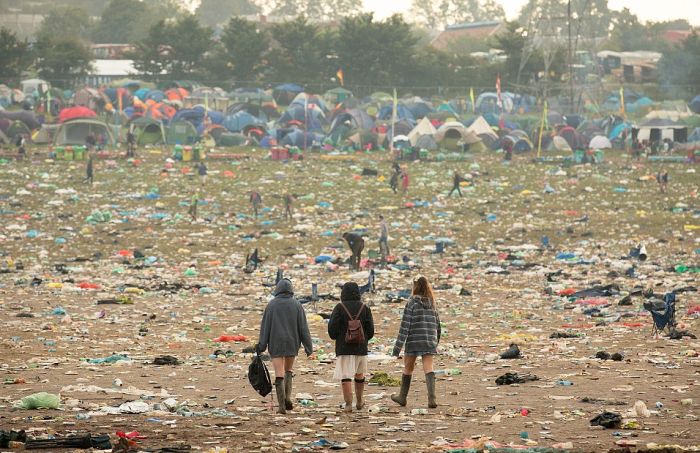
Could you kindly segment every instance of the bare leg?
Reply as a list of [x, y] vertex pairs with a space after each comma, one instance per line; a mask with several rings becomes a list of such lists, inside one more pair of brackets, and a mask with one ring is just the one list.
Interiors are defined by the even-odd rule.
[[406, 375], [412, 375], [414, 369], [417, 356], [408, 355], [404, 355], [404, 367], [403, 374]]
[[433, 372], [433, 356], [431, 355], [424, 355], [421, 357], [424, 373], [428, 373]]
[[345, 379], [341, 382], [343, 397], [345, 403], [344, 412], [352, 412], [352, 402], [353, 398], [352, 387], [352, 381], [349, 379]]

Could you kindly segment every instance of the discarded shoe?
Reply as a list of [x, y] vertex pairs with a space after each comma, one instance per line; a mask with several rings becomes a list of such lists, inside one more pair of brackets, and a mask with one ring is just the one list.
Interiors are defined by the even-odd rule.
[[513, 343], [512, 343], [508, 349], [502, 353], [500, 354], [500, 358], [503, 359], [514, 359], [519, 358], [521, 357], [521, 353], [517, 345]]
[[517, 373], [506, 373], [496, 379], [496, 385], [508, 385], [524, 383], [527, 382], [540, 380], [536, 375], [525, 374], [527, 375], [520, 375]]
[[621, 427], [622, 417], [618, 414], [606, 411], [600, 414], [594, 418], [590, 421], [591, 426], [601, 426], [607, 429], [616, 429]]

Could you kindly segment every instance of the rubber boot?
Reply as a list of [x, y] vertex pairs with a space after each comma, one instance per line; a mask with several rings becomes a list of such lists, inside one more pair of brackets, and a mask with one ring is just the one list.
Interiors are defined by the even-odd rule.
[[412, 378], [412, 375], [407, 375], [403, 374], [402, 377], [400, 392], [399, 394], [392, 394], [391, 397], [392, 401], [393, 401], [401, 406], [406, 406], [406, 400], [407, 396], [410, 386]]
[[435, 385], [436, 387], [436, 380], [434, 372], [430, 372], [425, 374], [427, 390], [428, 392], [428, 408], [437, 408], [436, 396], [435, 391], [436, 393]]
[[362, 410], [364, 406], [364, 401], [363, 396], [365, 383], [365, 379], [357, 380], [356, 378], [355, 383], [356, 406], [356, 410]]
[[293, 374], [290, 370], [285, 373], [284, 383], [285, 391], [285, 406], [286, 410], [293, 410], [293, 404], [291, 400], [291, 396], [293, 392]]
[[275, 390], [277, 398], [278, 404], [278, 409], [277, 413], [282, 414], [286, 414], [285, 395], [285, 384], [283, 378], [275, 378]]

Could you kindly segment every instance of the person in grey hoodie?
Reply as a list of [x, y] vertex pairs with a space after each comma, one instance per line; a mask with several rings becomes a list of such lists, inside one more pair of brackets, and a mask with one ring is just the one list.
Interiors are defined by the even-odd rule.
[[313, 353], [312, 341], [303, 307], [294, 297], [292, 281], [286, 278], [279, 281], [273, 293], [275, 297], [268, 304], [264, 312], [260, 328], [259, 341], [256, 348], [259, 353], [268, 350], [271, 357], [275, 375], [275, 387], [278, 403], [278, 413], [285, 414], [287, 410], [294, 409], [291, 399], [293, 384], [293, 367], [295, 359], [302, 344], [308, 357]]
[[426, 278], [421, 276], [413, 282], [412, 295], [409, 299], [404, 309], [402, 321], [392, 354], [396, 357], [400, 357], [401, 350], [405, 348], [403, 363], [404, 363], [400, 393], [391, 395], [391, 399], [401, 406], [405, 406], [417, 357], [420, 355], [425, 375], [428, 394], [428, 405], [431, 409], [437, 407], [435, 391], [435, 375], [433, 369], [433, 357], [436, 353], [441, 334], [440, 321], [432, 291]]

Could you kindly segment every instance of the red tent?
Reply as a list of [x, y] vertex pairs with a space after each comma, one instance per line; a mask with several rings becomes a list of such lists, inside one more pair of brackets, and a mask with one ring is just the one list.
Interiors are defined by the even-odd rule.
[[84, 106], [76, 106], [72, 107], [64, 108], [59, 114], [58, 121], [63, 122], [74, 119], [79, 118], [90, 118], [97, 117], [97, 114], [92, 110]]

